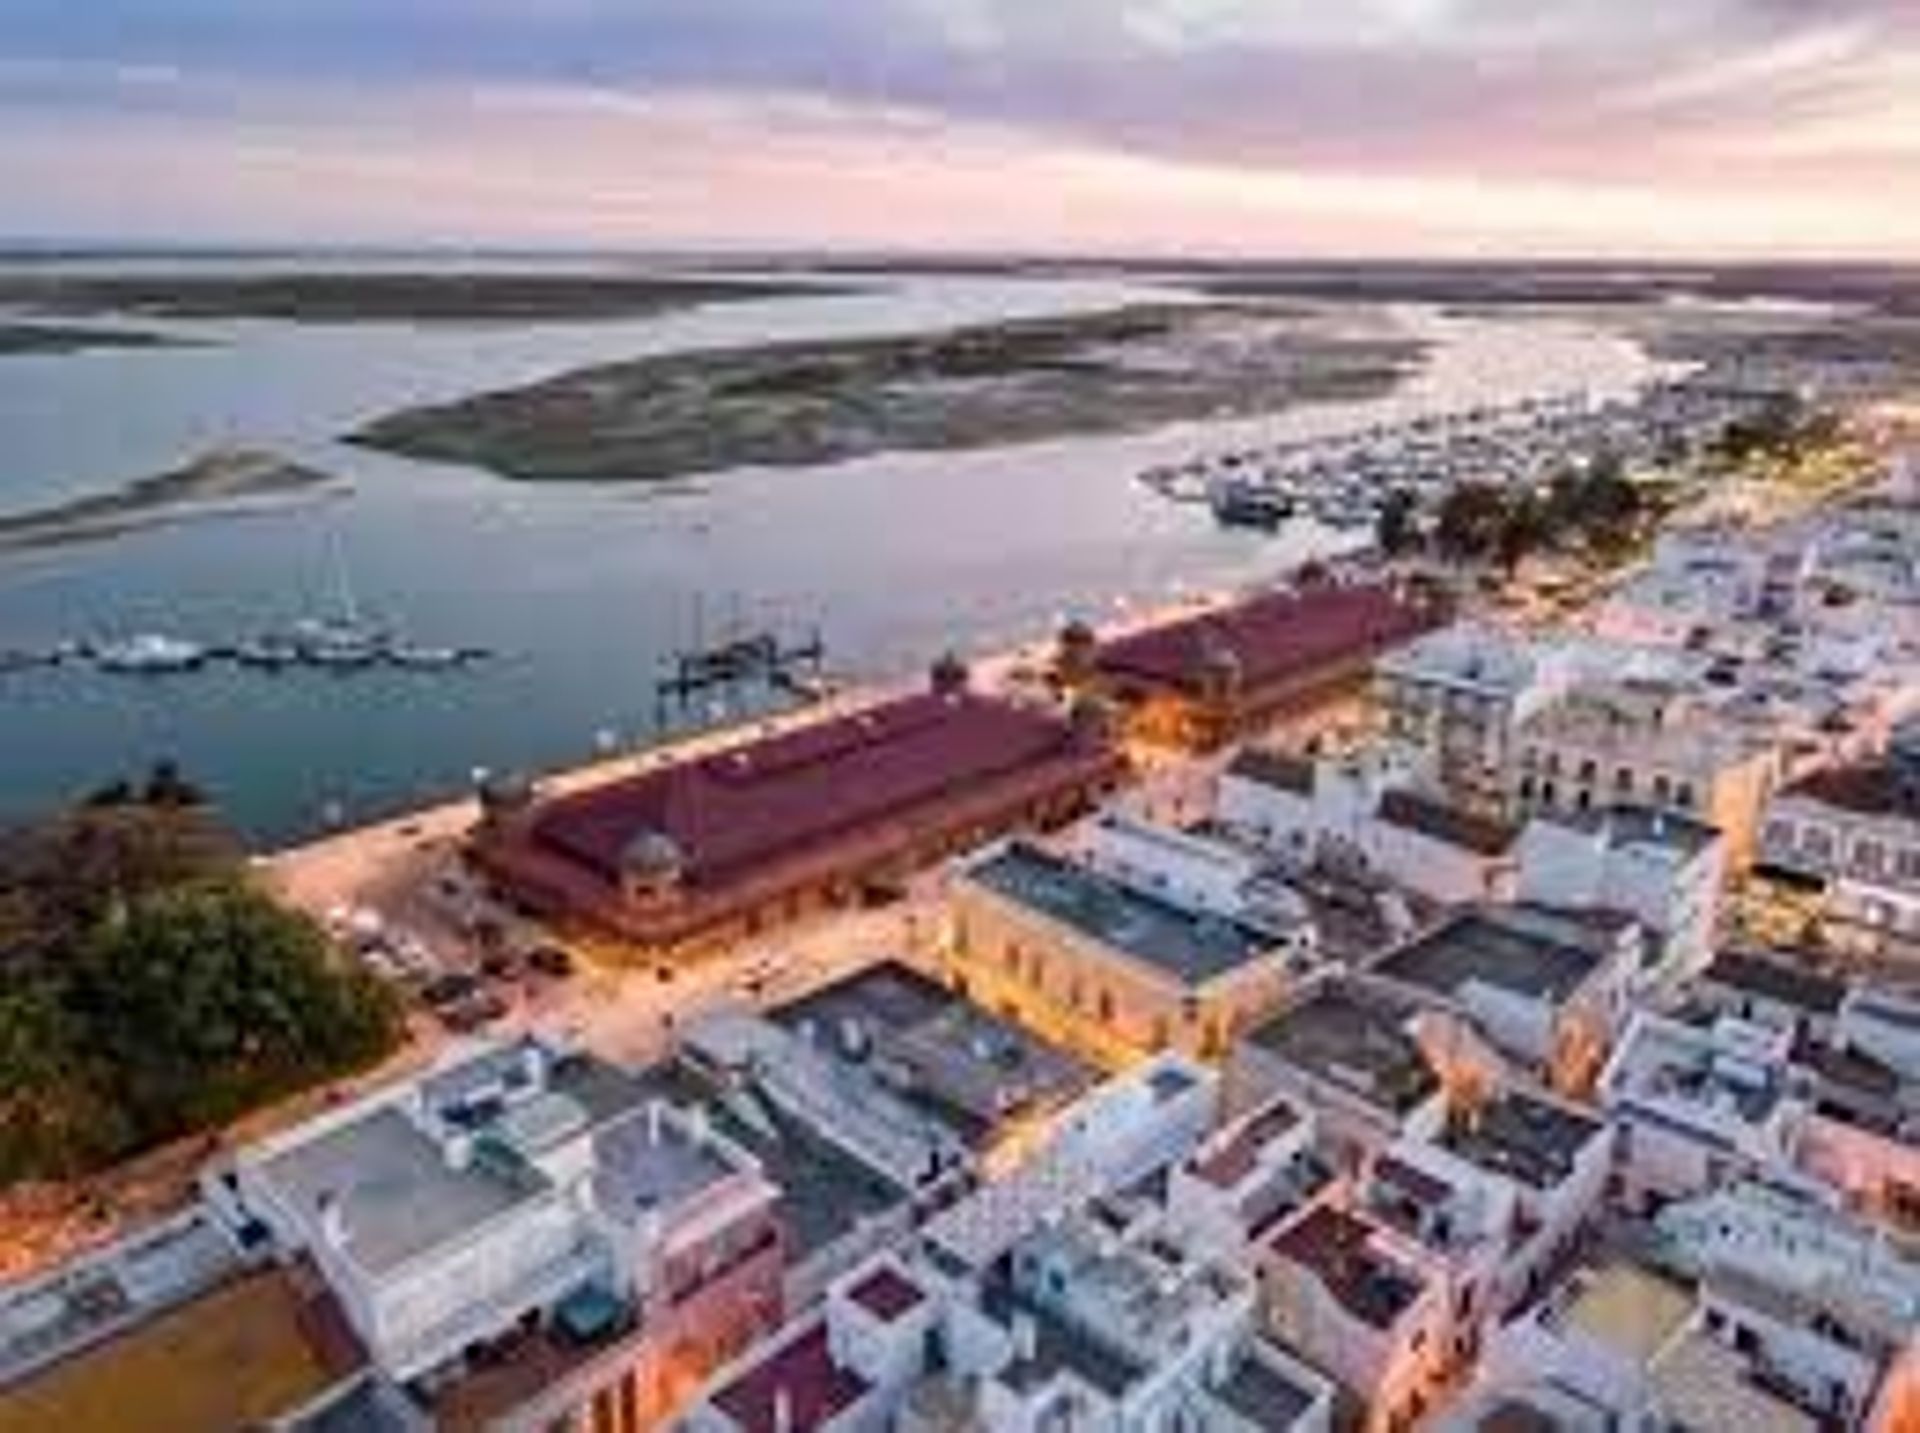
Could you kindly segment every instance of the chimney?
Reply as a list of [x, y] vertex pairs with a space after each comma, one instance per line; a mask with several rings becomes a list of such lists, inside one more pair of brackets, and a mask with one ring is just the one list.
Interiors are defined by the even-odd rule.
[[1036, 1323], [1031, 1313], [1017, 1312], [1013, 1319], [1011, 1334], [1016, 1359], [1023, 1363], [1032, 1361], [1037, 1355], [1038, 1332]]
[[320, 1194], [316, 1202], [320, 1219], [321, 1237], [329, 1249], [340, 1252], [346, 1252], [350, 1239], [350, 1230], [342, 1203], [334, 1191], [328, 1190]]
[[772, 1409], [774, 1433], [792, 1433], [793, 1425], [793, 1413], [791, 1393], [784, 1385], [775, 1390]]

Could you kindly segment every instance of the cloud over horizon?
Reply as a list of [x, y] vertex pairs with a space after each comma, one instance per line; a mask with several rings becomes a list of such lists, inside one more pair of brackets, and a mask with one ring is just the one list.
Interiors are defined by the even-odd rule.
[[1342, 7], [1271, 0], [253, 0], [8, 0], [0, 35], [0, 231], [26, 235], [779, 244], [1240, 252], [1838, 252], [1920, 256], [1920, 7], [1908, 0], [1667, 0], [1629, 12], [1614, 0], [1351, 0]]

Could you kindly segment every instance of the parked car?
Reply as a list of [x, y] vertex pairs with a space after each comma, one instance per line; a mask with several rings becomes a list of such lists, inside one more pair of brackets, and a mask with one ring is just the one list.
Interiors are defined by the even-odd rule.
[[454, 972], [434, 978], [422, 988], [421, 997], [429, 1005], [441, 1010], [453, 1006], [483, 993], [483, 988], [478, 977], [468, 972]]
[[481, 990], [438, 1009], [438, 1014], [444, 1026], [457, 1033], [467, 1033], [481, 1028], [508, 1014], [508, 1003], [495, 992]]

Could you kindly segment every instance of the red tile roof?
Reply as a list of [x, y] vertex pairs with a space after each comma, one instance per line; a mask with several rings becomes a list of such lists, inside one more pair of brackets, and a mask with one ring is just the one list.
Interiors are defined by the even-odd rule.
[[849, 1297], [883, 1322], [892, 1322], [922, 1303], [925, 1298], [925, 1293], [890, 1266], [882, 1265], [869, 1273], [848, 1290]]
[[806, 1333], [776, 1348], [711, 1395], [708, 1401], [747, 1433], [774, 1433], [780, 1422], [775, 1409], [785, 1397], [788, 1433], [811, 1433], [850, 1408], [869, 1392], [869, 1384], [852, 1371], [834, 1363], [824, 1321], [815, 1323]]
[[1312, 677], [1315, 669], [1407, 639], [1431, 625], [1425, 614], [1379, 585], [1328, 586], [1262, 594], [1236, 606], [1119, 638], [1100, 648], [1095, 665], [1104, 673], [1193, 693], [1202, 673], [1209, 648], [1217, 643], [1235, 656], [1246, 688]]
[[895, 818], [972, 785], [1041, 765], [1073, 752], [1074, 736], [1063, 720], [979, 696], [922, 694], [690, 763], [674, 765], [553, 803], [536, 818], [536, 842], [610, 881], [619, 878], [622, 854], [636, 837], [651, 831], [670, 838], [683, 855], [686, 885], [722, 885], [735, 874], [807, 845]]

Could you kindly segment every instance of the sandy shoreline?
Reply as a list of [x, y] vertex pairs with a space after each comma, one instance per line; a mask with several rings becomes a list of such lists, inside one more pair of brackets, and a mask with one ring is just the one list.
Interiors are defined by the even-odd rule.
[[108, 539], [135, 530], [190, 518], [245, 510], [258, 503], [346, 490], [343, 481], [330, 474], [287, 461], [273, 453], [249, 449], [224, 449], [211, 452], [177, 469], [137, 480], [111, 491], [25, 511], [0, 514], [0, 551], [35, 549]]

